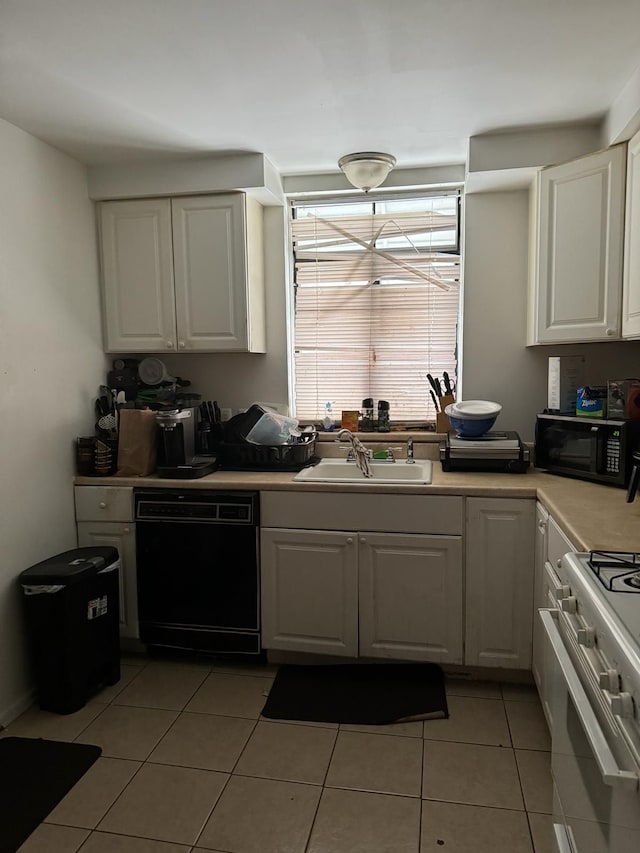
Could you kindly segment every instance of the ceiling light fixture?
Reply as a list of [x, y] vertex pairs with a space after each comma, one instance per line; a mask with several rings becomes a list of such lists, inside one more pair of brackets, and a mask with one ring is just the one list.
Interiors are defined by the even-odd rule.
[[377, 152], [363, 152], [345, 155], [337, 162], [340, 168], [353, 186], [366, 192], [382, 184], [396, 163], [396, 158], [389, 154]]

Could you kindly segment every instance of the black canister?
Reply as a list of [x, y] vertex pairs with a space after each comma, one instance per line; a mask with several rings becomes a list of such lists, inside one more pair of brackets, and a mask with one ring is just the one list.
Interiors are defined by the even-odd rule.
[[377, 432], [390, 432], [390, 425], [389, 402], [384, 400], [378, 400], [378, 419]]
[[373, 431], [374, 427], [374, 419], [373, 398], [366, 398], [362, 400], [360, 424], [359, 427], [360, 431], [367, 432]]

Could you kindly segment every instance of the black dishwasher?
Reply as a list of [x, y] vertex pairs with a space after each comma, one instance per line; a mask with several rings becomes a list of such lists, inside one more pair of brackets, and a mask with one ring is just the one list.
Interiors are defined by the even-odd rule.
[[224, 492], [195, 489], [188, 490], [134, 489], [136, 529], [138, 608], [141, 641], [151, 646], [224, 654], [257, 656], [261, 654], [258, 545], [259, 492]]

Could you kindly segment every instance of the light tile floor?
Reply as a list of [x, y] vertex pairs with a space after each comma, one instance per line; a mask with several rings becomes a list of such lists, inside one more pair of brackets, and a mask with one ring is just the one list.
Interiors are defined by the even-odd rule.
[[259, 717], [277, 668], [172, 662], [127, 655], [123, 660], [121, 682], [101, 692], [78, 713], [62, 717], [30, 708], [1, 735], [30, 736], [99, 744], [102, 756], [24, 844], [21, 853], [327, 853], [551, 853], [551, 791], [549, 737], [535, 688], [447, 679], [450, 718], [380, 727], [267, 721]]

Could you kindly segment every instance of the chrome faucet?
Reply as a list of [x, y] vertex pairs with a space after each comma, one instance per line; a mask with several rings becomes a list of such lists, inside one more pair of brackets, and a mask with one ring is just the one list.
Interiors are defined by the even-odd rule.
[[337, 441], [341, 441], [345, 437], [351, 444], [352, 449], [357, 467], [362, 473], [364, 477], [369, 478], [372, 476], [370, 465], [370, 453], [353, 433], [347, 429], [341, 429], [337, 435]]
[[415, 464], [414, 451], [414, 443], [413, 438], [409, 437], [407, 440], [406, 463], [411, 464]]

